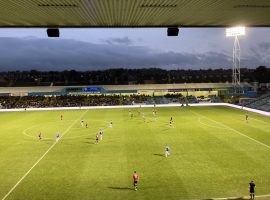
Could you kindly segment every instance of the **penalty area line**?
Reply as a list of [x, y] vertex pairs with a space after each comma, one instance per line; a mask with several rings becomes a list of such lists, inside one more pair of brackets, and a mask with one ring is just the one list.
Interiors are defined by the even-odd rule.
[[28, 171], [22, 176], [19, 180], [9, 191], [2, 199], [3, 200], [5, 200], [16, 188], [24, 179], [32, 170], [50, 151], [61, 139], [75, 124], [76, 123], [89, 111], [87, 110], [81, 115], [80, 116], [77, 120], [76, 120], [65, 130], [63, 134], [60, 138], [58, 142], [55, 141], [44, 154], [40, 157]]
[[[228, 197], [214, 198], [208, 198], [206, 199], [213, 200], [241, 200], [239, 199], [244, 200], [249, 200], [250, 198], [250, 196], [243, 196], [239, 197]], [[267, 195], [255, 195], [255, 199], [263, 198], [266, 197], [270, 197], [270, 194], [265, 194]]]
[[190, 111], [193, 113], [197, 115], [198, 116], [200, 116], [210, 120], [213, 122], [214, 122], [236, 133], [253, 141], [256, 143], [261, 145], [269, 149], [270, 149], [270, 146], [257, 140], [250, 137], [231, 127], [224, 124], [218, 121], [217, 121], [205, 116], [193, 111]]
[[256, 119], [258, 118], [251, 117], [252, 120], [258, 121], [266, 124], [270, 124], [270, 123], [262, 120]]

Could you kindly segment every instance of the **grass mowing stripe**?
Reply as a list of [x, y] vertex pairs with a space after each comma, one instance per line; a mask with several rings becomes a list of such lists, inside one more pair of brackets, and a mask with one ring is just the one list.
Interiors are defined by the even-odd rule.
[[193, 113], [197, 115], [198, 116], [200, 116], [210, 120], [211, 121], [221, 125], [222, 126], [238, 134], [251, 140], [269, 149], [270, 149], [270, 145], [269, 147], [268, 145], [261, 142], [246, 135], [235, 129], [231, 128], [231, 127], [224, 124], [218, 121], [217, 121], [205, 116], [193, 111], [190, 111]]
[[[38, 200], [42, 199], [51, 200], [59, 199], [72, 200], [80, 200], [88, 197], [97, 200], [112, 200], [123, 199], [134, 200], [139, 199], [158, 200], [197, 200], [201, 199], [223, 200], [235, 197], [248, 197], [248, 181], [255, 180], [258, 194], [269, 194], [270, 188], [270, 176], [269, 172], [270, 164], [267, 160], [270, 154], [266, 148], [246, 138], [223, 126], [191, 112], [191, 110], [223, 123], [249, 136], [270, 146], [270, 132], [266, 133], [263, 129], [268, 129], [268, 124], [251, 119], [251, 123], [245, 123], [245, 116], [238, 114], [243, 112], [227, 108], [198, 108], [186, 107], [181, 109], [169, 108], [158, 108], [159, 115], [156, 121], [152, 118], [152, 108], [144, 109], [146, 122], [132, 109], [134, 116], [133, 120], [128, 114], [128, 109], [119, 109], [89, 110], [82, 118], [89, 123], [89, 129], [82, 127], [78, 121], [61, 139], [61, 143], [53, 148], [23, 180], [5, 200], [14, 200], [29, 199]], [[0, 180], [5, 180], [0, 186], [0, 200], [48, 149], [55, 142], [55, 132], [60, 129], [61, 135], [84, 111], [65, 111], [58, 112], [52, 111], [48, 112], [27, 113], [25, 117], [20, 113], [9, 114], [9, 118], [0, 114], [1, 137], [4, 142], [0, 143]], [[26, 131], [29, 135], [36, 136], [36, 131], [42, 129], [44, 136], [53, 138], [50, 142], [38, 143], [37, 138], [32, 140], [21, 134], [22, 130], [34, 124], [38, 126]], [[105, 131], [104, 140], [96, 146], [94, 136], [100, 129], [107, 128], [109, 120], [113, 120], [113, 128]], [[139, 192], [132, 191], [132, 170], [137, 170], [141, 177]], [[168, 143], [172, 150], [172, 155], [167, 160], [164, 155], [164, 148]], [[173, 116], [175, 128], [170, 128], [168, 120]], [[65, 119], [62, 123], [59, 119], [59, 116], [64, 113]], [[270, 199], [269, 197], [262, 197], [257, 200]], [[267, 117], [257, 118], [267, 121]], [[83, 138], [73, 139], [68, 138], [79, 137]], [[90, 136], [81, 136], [88, 133]], [[23, 116], [24, 121], [19, 119]]]
[[23, 180], [32, 170], [50, 151], [61, 139], [81, 118], [82, 117], [89, 111], [87, 110], [81, 115], [80, 116], [80, 117], [73, 122], [64, 132], [57, 143], [56, 140], [43, 155], [37, 160], [34, 164], [20, 179], [9, 191], [2, 199], [3, 200], [5, 200]]

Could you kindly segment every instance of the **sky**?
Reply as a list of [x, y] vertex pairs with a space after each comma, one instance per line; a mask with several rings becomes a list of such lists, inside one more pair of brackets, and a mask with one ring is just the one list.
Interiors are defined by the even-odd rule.
[[[204, 69], [231, 68], [232, 64], [232, 51], [234, 38], [225, 38], [225, 28], [180, 28], [179, 37], [167, 37], [167, 28], [154, 28], [150, 29], [142, 28], [114, 28], [110, 29], [104, 28], [97, 29], [91, 28], [79, 29], [60, 29], [60, 38], [48, 38], [46, 34], [46, 29], [37, 28], [19, 29], [10, 29], [2, 28], [0, 31], [0, 71], [25, 70], [29, 70], [33, 69], [43, 71], [53, 70], [58, 71], [74, 69], [80, 71], [95, 70], [99, 70], [111, 68], [144, 68], [157, 67], [165, 69]], [[240, 37], [241, 55], [241, 67], [255, 68], [261, 65], [270, 66], [270, 28], [246, 28], [246, 35]]]

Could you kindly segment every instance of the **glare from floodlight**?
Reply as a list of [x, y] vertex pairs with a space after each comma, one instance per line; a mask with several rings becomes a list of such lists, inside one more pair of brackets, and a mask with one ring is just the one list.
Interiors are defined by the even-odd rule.
[[227, 28], [226, 31], [226, 37], [233, 37], [238, 36], [245, 35], [245, 27], [241, 26], [239, 26], [237, 27]]

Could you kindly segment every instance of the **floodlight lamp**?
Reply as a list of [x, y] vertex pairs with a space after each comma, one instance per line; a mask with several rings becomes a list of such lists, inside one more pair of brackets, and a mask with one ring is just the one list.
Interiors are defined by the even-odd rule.
[[245, 27], [243, 26], [239, 26], [237, 27], [227, 28], [226, 31], [226, 37], [233, 37], [238, 36], [245, 35]]

